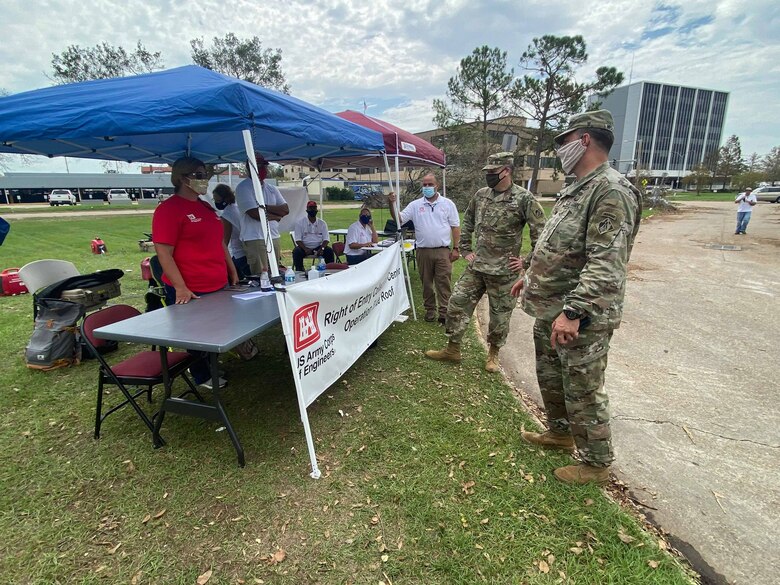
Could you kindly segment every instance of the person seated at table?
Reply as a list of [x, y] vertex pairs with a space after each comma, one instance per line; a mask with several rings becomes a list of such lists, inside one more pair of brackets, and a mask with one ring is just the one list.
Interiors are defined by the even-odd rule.
[[303, 259], [307, 256], [323, 256], [326, 263], [334, 262], [335, 258], [333, 250], [329, 245], [328, 227], [325, 221], [317, 218], [318, 209], [316, 201], [309, 201], [306, 206], [307, 217], [302, 218], [296, 222], [294, 229], [294, 237], [296, 245], [293, 251], [293, 263], [296, 271], [304, 271]]
[[[156, 207], [152, 221], [152, 231], [155, 250], [163, 270], [163, 280], [168, 305], [184, 304], [202, 295], [222, 290], [228, 283], [237, 284], [239, 277], [223, 238], [222, 223], [214, 209], [200, 197], [207, 193], [210, 176], [201, 160], [191, 157], [183, 157], [173, 163], [170, 181], [174, 187], [174, 194]], [[190, 369], [197, 384], [205, 384], [212, 378], [206, 360], [198, 360]], [[220, 378], [220, 387], [224, 385]]]
[[240, 213], [236, 204], [234, 191], [226, 184], [217, 184], [212, 193], [215, 205], [221, 218], [223, 229], [223, 241], [227, 246], [234, 265], [240, 278], [251, 275], [249, 265], [240, 236]]
[[346, 238], [345, 253], [348, 265], [353, 265], [358, 264], [369, 257], [369, 252], [363, 248], [375, 245], [378, 241], [378, 236], [372, 221], [372, 217], [370, 209], [363, 207], [360, 211], [359, 220], [349, 226]]

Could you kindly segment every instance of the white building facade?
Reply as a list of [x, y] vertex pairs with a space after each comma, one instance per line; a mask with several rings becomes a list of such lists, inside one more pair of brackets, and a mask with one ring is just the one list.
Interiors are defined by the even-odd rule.
[[694, 167], [706, 162], [721, 145], [729, 94], [721, 91], [642, 81], [618, 88], [605, 98], [595, 97], [591, 100], [601, 101], [601, 107], [611, 111], [615, 122], [615, 141], [609, 155], [614, 167], [622, 173], [632, 176], [637, 168], [650, 178], [668, 178], [673, 181], [689, 174]]

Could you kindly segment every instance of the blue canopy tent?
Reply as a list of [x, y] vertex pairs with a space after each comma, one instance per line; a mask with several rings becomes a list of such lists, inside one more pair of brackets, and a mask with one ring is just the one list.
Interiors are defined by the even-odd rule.
[[[335, 155], [382, 153], [384, 149], [383, 137], [378, 132], [359, 126], [290, 96], [196, 66], [183, 67], [142, 75], [55, 86], [0, 98], [0, 153], [64, 156], [118, 161], [170, 163], [183, 156], [194, 156], [208, 163], [249, 162], [254, 169], [252, 178], [261, 208], [262, 222], [266, 223], [263, 198], [253, 154], [256, 150], [272, 161], [295, 158], [313, 159]], [[303, 406], [301, 411], [314, 477], [319, 476], [306, 410]], [[272, 275], [278, 277], [277, 262], [270, 261]], [[269, 258], [274, 259], [272, 241], [268, 239]]]
[[249, 129], [255, 148], [269, 160], [312, 159], [336, 154], [343, 156], [384, 150], [383, 138], [379, 133], [354, 124], [293, 97], [193, 65], [148, 74], [54, 86], [0, 98], [0, 153], [64, 156], [109, 160], [170, 163], [182, 156], [191, 155], [210, 163], [244, 162], [247, 158], [242, 132]]

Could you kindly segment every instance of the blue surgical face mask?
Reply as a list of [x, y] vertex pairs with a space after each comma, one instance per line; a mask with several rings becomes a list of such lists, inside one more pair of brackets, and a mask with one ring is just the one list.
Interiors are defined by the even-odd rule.
[[422, 189], [422, 194], [427, 198], [432, 198], [435, 194], [435, 187], [433, 186], [423, 186]]

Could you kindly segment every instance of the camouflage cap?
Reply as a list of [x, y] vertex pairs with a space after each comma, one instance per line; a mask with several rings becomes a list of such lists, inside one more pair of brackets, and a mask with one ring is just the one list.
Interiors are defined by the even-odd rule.
[[508, 166], [514, 166], [514, 153], [505, 151], [493, 154], [488, 156], [487, 163], [482, 169], [484, 171], [496, 170]]
[[610, 111], [602, 109], [600, 110], [590, 111], [575, 115], [571, 117], [566, 130], [556, 136], [554, 140], [556, 144], [560, 145], [566, 135], [575, 130], [592, 128], [603, 129], [614, 133], [614, 124], [612, 115]]

